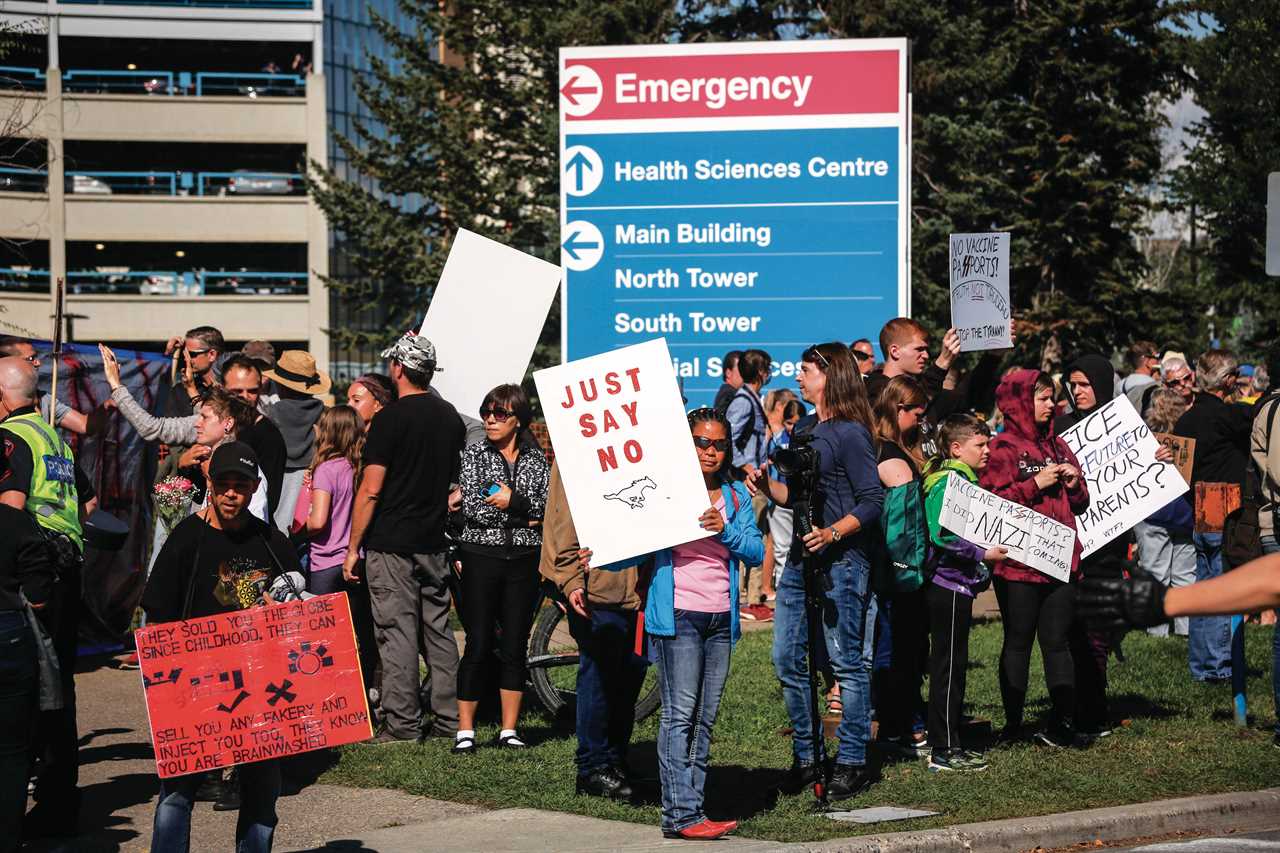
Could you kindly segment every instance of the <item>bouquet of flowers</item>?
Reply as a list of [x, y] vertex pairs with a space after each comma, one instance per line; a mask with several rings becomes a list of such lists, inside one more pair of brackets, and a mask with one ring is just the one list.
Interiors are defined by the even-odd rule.
[[153, 500], [158, 514], [168, 527], [172, 528], [190, 512], [190, 506], [195, 490], [195, 484], [186, 477], [176, 475], [167, 477], [155, 485], [153, 491]]

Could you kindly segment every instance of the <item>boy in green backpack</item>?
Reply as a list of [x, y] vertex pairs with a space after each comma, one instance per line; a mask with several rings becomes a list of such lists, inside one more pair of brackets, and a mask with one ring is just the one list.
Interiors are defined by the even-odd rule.
[[988, 769], [983, 755], [961, 749], [959, 731], [966, 684], [968, 645], [974, 597], [990, 584], [990, 565], [1008, 556], [1004, 547], [983, 548], [945, 530], [939, 524], [948, 478], [955, 475], [977, 484], [978, 474], [988, 463], [990, 431], [984, 422], [968, 413], [948, 416], [938, 428], [937, 439], [938, 455], [925, 468], [925, 509], [934, 569], [926, 590], [931, 634], [931, 655], [928, 724], [928, 735], [932, 750], [928, 770], [973, 772]]

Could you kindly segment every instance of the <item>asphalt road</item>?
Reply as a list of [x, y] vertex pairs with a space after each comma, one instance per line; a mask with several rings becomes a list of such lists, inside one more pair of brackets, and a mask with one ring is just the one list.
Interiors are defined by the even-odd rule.
[[1120, 849], [1127, 851], [1140, 851], [1144, 853], [1280, 853], [1280, 828], [1267, 831], [1217, 837], [1208, 837], [1185, 841], [1162, 842]]

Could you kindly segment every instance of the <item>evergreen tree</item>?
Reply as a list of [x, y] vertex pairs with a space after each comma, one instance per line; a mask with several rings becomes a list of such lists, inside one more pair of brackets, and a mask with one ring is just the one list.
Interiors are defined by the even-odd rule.
[[838, 37], [911, 36], [912, 42], [913, 124], [913, 311], [940, 329], [949, 325], [947, 234], [953, 232], [1004, 230], [1012, 231], [1011, 296], [1020, 322], [1018, 348], [1023, 361], [1050, 367], [1083, 348], [1111, 352], [1141, 333], [1141, 319], [1161, 294], [1134, 292], [1146, 266], [1135, 240], [1159, 166], [1160, 99], [1177, 90], [1176, 34], [1163, 25], [1169, 12], [1156, 0], [1099, 0], [993, 4], [972, 0], [837, 0], [821, 5], [823, 30]]
[[1270, 347], [1280, 336], [1280, 301], [1276, 281], [1264, 275], [1267, 173], [1280, 170], [1280, 89], [1275, 85], [1276, 69], [1280, 67], [1279, 2], [1273, 0], [1201, 0], [1192, 18], [1204, 35], [1188, 43], [1188, 58], [1196, 101], [1207, 113], [1191, 130], [1194, 145], [1172, 184], [1178, 199], [1186, 208], [1193, 206], [1208, 235], [1207, 246], [1201, 253], [1212, 273], [1211, 304], [1217, 309], [1219, 337], [1227, 337], [1232, 325], [1243, 333], [1232, 343], [1248, 354]]
[[[371, 77], [360, 82], [357, 93], [375, 121], [357, 125], [355, 139], [337, 138], [359, 180], [347, 180], [313, 165], [310, 190], [345, 243], [355, 275], [331, 277], [327, 283], [341, 297], [386, 316], [385, 328], [373, 334], [351, 329], [331, 329], [336, 340], [348, 344], [380, 342], [415, 324], [425, 310], [457, 228], [471, 230], [558, 263], [558, 50], [562, 45], [646, 43], [666, 40], [673, 28], [673, 4], [659, 0], [626, 0], [604, 4], [573, 0], [537, 3], [461, 0], [447, 4], [402, 0], [400, 7], [416, 27], [408, 34], [375, 15], [377, 30], [396, 56], [393, 64], [374, 59]], [[559, 305], [551, 311], [534, 364], [558, 361]]]

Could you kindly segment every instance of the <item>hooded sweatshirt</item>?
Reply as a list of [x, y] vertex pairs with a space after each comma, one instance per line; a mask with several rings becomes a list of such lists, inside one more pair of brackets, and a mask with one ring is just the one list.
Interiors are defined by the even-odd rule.
[[266, 414], [277, 427], [283, 438], [287, 454], [285, 470], [294, 470], [306, 468], [310, 465], [314, 452], [314, 435], [313, 428], [325, 409], [324, 403], [317, 397], [295, 397], [282, 395], [280, 400], [267, 409]]
[[[991, 440], [990, 460], [980, 477], [980, 485], [989, 491], [1034, 510], [1076, 530], [1075, 515], [1089, 507], [1089, 496], [1083, 478], [1078, 478], [1074, 487], [1068, 490], [1059, 482], [1042, 491], [1034, 481], [1035, 475], [1050, 464], [1065, 463], [1079, 468], [1078, 460], [1063, 440], [1057, 436], [1052, 423], [1039, 428], [1034, 421], [1034, 392], [1039, 371], [1019, 368], [1012, 371], [1001, 381], [996, 393], [997, 405], [1005, 418], [1005, 431]], [[1013, 559], [1006, 559], [996, 565], [995, 575], [1006, 580], [1037, 583], [1055, 583], [1054, 579]], [[1072, 577], [1078, 577], [1081, 545], [1077, 537], [1072, 553]]]
[[940, 587], [972, 598], [990, 584], [990, 572], [983, 560], [987, 549], [946, 531], [939, 523], [948, 479], [952, 476], [959, 476], [972, 483], [978, 483], [978, 476], [967, 464], [954, 459], [948, 459], [926, 474], [924, 483], [925, 493], [925, 511], [934, 568], [932, 583]]
[[[1095, 405], [1086, 409], [1075, 409], [1057, 417], [1054, 422], [1055, 433], [1059, 435], [1082, 421], [1113, 399], [1115, 374], [1110, 361], [1100, 354], [1087, 354], [1079, 357], [1067, 365], [1063, 375], [1069, 382], [1071, 374], [1077, 371], [1083, 373], [1091, 383], [1095, 398]], [[1129, 543], [1134, 541], [1132, 532], [1126, 532], [1082, 560], [1082, 573], [1115, 576], [1126, 566]]]

